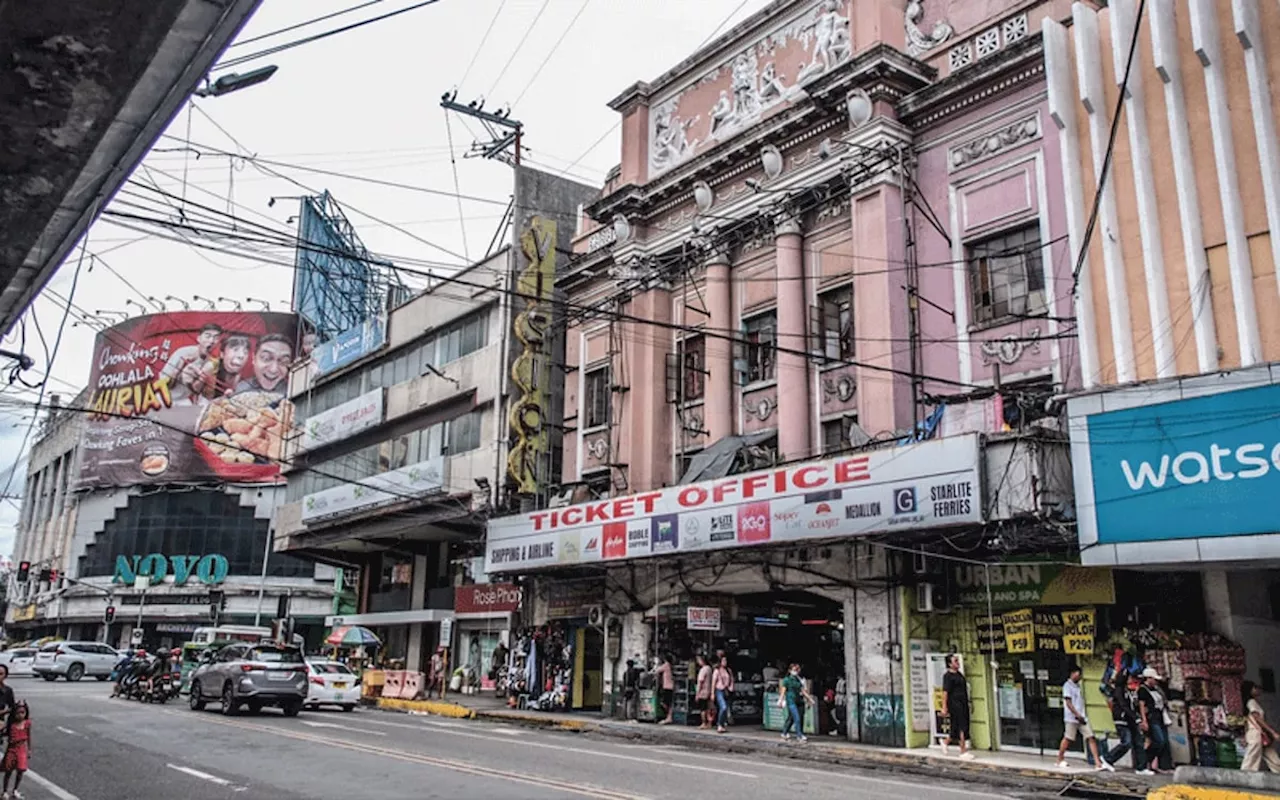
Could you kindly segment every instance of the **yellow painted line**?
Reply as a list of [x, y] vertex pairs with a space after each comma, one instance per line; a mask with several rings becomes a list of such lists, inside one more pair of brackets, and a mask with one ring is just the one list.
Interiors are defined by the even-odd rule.
[[[311, 735], [279, 727], [258, 725], [242, 722], [236, 722], [211, 716], [187, 713], [186, 718], [203, 718], [202, 722], [284, 737], [407, 762], [447, 769], [480, 777], [488, 777], [540, 787], [554, 789], [601, 800], [647, 800], [639, 796], [616, 792], [606, 789], [573, 784], [557, 780], [501, 770], [399, 750]], [[166, 710], [161, 713], [178, 714], [182, 712]]]
[[475, 718], [475, 713], [472, 709], [458, 704], [441, 701], [433, 701], [425, 700], [421, 701], [387, 698], [377, 698], [377, 706], [381, 708], [402, 711], [412, 711], [423, 712], [446, 717], [466, 719]]
[[1233, 788], [1194, 786], [1179, 784], [1172, 784], [1152, 789], [1147, 795], [1147, 800], [1275, 800], [1278, 796], [1274, 794], [1261, 794]]

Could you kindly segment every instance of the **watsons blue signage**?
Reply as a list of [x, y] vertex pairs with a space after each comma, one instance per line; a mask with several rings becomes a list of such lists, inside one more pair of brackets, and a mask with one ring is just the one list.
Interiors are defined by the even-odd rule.
[[366, 320], [360, 325], [336, 335], [333, 339], [318, 345], [313, 352], [316, 363], [318, 374], [323, 375], [345, 366], [382, 347], [386, 340], [386, 324], [384, 319], [377, 317]]
[[1275, 507], [1280, 494], [1280, 385], [1270, 385], [1091, 415], [1087, 419], [1088, 441], [1099, 543], [1106, 544], [1261, 534], [1280, 532], [1280, 516]]
[[143, 556], [117, 556], [113, 583], [132, 585], [139, 576], [149, 577], [152, 584], [160, 584], [171, 572], [174, 585], [183, 586], [193, 575], [202, 583], [209, 585], [221, 584], [228, 577], [229, 563], [225, 556], [218, 554], [200, 556], [192, 555], [166, 556], [156, 553]]

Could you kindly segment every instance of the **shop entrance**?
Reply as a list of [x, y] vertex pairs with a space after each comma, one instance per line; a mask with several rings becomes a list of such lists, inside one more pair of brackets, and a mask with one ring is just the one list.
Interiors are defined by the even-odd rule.
[[1064, 732], [1062, 701], [1062, 686], [1068, 678], [1069, 665], [1073, 657], [1058, 652], [1037, 651], [1026, 654], [999, 654], [997, 677], [1001, 748], [1031, 748], [1042, 753], [1056, 751]]

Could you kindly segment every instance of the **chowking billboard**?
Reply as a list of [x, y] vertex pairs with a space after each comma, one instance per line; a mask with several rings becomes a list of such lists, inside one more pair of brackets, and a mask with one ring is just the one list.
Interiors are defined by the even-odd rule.
[[297, 316], [285, 313], [181, 311], [135, 317], [98, 334], [93, 355], [88, 421], [81, 447], [82, 459], [79, 483], [80, 488], [197, 481], [270, 482], [280, 480], [280, 459], [285, 432], [293, 425], [293, 409], [286, 397], [289, 366], [298, 355], [299, 329]]
[[506, 573], [575, 564], [854, 536], [890, 531], [977, 523], [983, 520], [978, 435], [971, 434], [820, 461], [805, 463], [566, 507], [490, 519], [487, 532], [485, 570], [489, 573]]

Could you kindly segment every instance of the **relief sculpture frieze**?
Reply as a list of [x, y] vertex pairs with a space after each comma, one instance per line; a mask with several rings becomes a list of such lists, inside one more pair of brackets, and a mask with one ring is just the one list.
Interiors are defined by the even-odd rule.
[[701, 150], [732, 137], [765, 117], [769, 112], [808, 96], [802, 86], [848, 60], [852, 54], [848, 0], [822, 0], [671, 96], [656, 103], [651, 109], [649, 171], [652, 178], [693, 157]]

